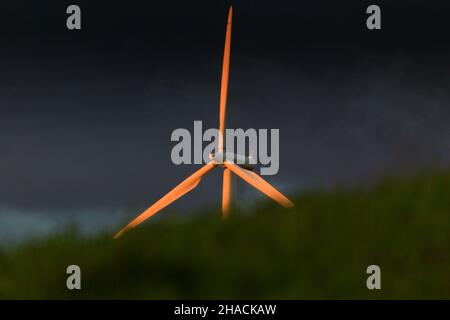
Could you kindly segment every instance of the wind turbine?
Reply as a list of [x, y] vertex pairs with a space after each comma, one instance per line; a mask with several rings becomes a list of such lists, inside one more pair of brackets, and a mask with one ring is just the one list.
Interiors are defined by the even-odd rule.
[[225, 218], [229, 212], [231, 197], [231, 186], [232, 172], [254, 187], [283, 206], [289, 208], [293, 207], [294, 204], [286, 197], [262, 178], [252, 171], [253, 167], [250, 163], [249, 158], [244, 156], [225, 151], [224, 146], [224, 138], [227, 96], [229, 75], [230, 50], [231, 38], [232, 14], [232, 6], [230, 6], [228, 15], [222, 73], [220, 99], [220, 118], [218, 144], [217, 152], [210, 155], [210, 162], [205, 165], [182, 182], [150, 207], [138, 216], [116, 234], [113, 238], [118, 238], [130, 229], [135, 227], [190, 191], [197, 187], [203, 177], [217, 167], [222, 167], [224, 171], [223, 176], [222, 205], [222, 214]]

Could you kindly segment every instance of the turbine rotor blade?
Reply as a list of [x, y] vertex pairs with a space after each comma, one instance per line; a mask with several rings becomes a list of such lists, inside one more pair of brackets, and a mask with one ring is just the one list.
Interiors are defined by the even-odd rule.
[[223, 150], [225, 125], [226, 111], [227, 96], [229, 76], [230, 53], [231, 37], [232, 15], [232, 6], [230, 6], [227, 23], [225, 42], [224, 54], [223, 59], [222, 76], [221, 81], [220, 104], [220, 114], [219, 135], [218, 150], [219, 152]]
[[128, 230], [135, 227], [161, 210], [176, 200], [192, 190], [197, 186], [203, 177], [213, 169], [214, 169], [216, 165], [214, 162], [210, 162], [191, 175], [159, 200], [133, 220], [126, 226], [117, 233], [115, 234], [114, 238], [116, 239], [124, 234]]
[[292, 208], [294, 205], [289, 199], [282, 194], [276, 189], [262, 178], [255, 173], [251, 171], [244, 169], [233, 163], [226, 161], [224, 165], [229, 169], [248, 183], [266, 195], [282, 205], [288, 208]]
[[222, 204], [222, 216], [223, 218], [227, 218], [229, 212], [231, 200], [231, 185], [232, 173], [229, 169], [225, 168], [224, 167], [223, 178], [223, 183]]

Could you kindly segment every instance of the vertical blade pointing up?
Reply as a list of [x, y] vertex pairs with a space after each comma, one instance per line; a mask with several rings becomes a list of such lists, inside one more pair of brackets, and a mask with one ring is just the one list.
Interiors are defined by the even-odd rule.
[[232, 6], [230, 6], [228, 17], [226, 32], [225, 45], [223, 61], [222, 76], [221, 82], [220, 103], [220, 118], [219, 135], [218, 150], [219, 152], [223, 150], [225, 125], [226, 109], [227, 96], [229, 75], [230, 51], [231, 37], [232, 15]]

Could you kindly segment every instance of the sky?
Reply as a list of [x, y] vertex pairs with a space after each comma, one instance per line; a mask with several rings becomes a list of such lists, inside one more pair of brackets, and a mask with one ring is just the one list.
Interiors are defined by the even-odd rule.
[[[3, 221], [0, 236], [13, 226], [25, 234], [27, 230], [45, 230], [61, 216], [88, 224], [90, 213], [99, 215], [93, 221], [125, 220], [151, 204], [198, 167], [191, 165], [173, 165], [169, 154], [175, 143], [170, 141], [171, 132], [179, 127], [193, 130], [193, 120], [202, 120], [205, 128], [218, 127], [220, 77], [227, 11], [230, 1], [80, 1], [74, 2], [50, 0], [45, 2], [17, 1], [3, 4], [0, 13], [0, 216]], [[381, 1], [382, 30], [369, 31], [365, 25], [368, 1], [233, 1], [233, 26], [227, 125], [232, 128], [280, 128], [280, 172], [266, 179], [285, 193], [294, 194], [313, 188], [363, 185], [390, 173], [410, 174], [425, 168], [450, 165], [450, 90], [449, 64], [450, 4], [446, 1], [409, 1], [404, 4]], [[198, 189], [174, 205], [182, 212], [206, 204], [219, 207], [221, 173], [216, 172], [202, 181]], [[71, 4], [80, 5], [82, 13], [82, 30], [70, 31], [66, 28], [66, 7]], [[253, 199], [258, 194], [242, 183], [238, 188], [241, 199]]]

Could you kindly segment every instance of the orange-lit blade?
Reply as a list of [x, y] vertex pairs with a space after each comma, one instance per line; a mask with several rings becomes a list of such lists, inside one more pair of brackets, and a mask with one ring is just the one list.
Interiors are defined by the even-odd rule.
[[221, 81], [220, 104], [220, 114], [219, 137], [218, 147], [219, 151], [223, 151], [224, 137], [225, 124], [226, 112], [226, 108], [228, 85], [229, 75], [230, 53], [231, 36], [232, 16], [232, 7], [230, 6], [228, 17], [226, 32], [225, 43], [224, 55], [223, 60], [222, 77]]
[[182, 182], [145, 211], [138, 216], [125, 227], [118, 232], [113, 238], [118, 238], [125, 232], [141, 223], [155, 214], [162, 209], [170, 204], [190, 191], [196, 187], [199, 183], [204, 175], [205, 175], [215, 167], [214, 163], [210, 162], [197, 171]]
[[289, 208], [293, 207], [294, 205], [291, 201], [272, 186], [267, 182], [255, 173], [251, 171], [244, 169], [233, 163], [226, 161], [225, 166], [248, 183], [269, 197], [286, 207]]
[[223, 177], [223, 184], [222, 205], [222, 217], [225, 218], [228, 216], [231, 200], [231, 183], [232, 173], [229, 169], [225, 168], [224, 170]]

